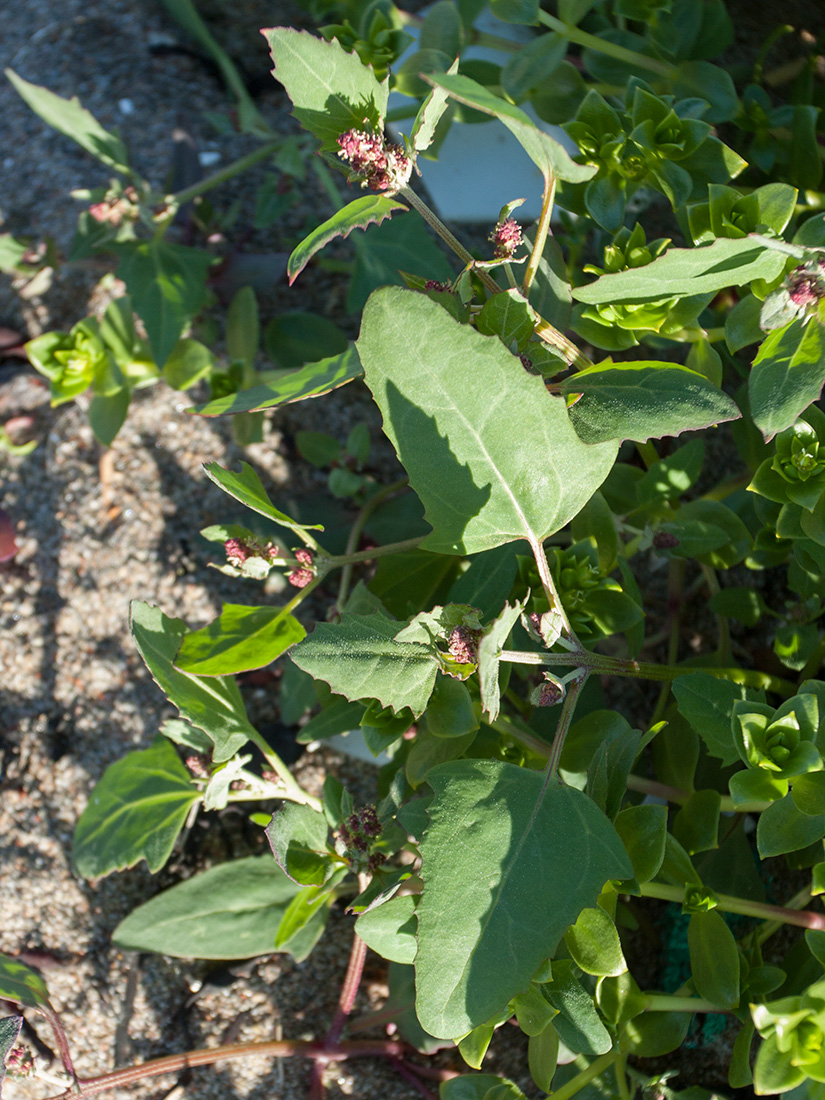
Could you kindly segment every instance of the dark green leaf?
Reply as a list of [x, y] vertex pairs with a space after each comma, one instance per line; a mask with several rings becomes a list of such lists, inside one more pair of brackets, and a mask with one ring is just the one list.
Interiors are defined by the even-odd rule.
[[182, 620], [169, 619], [159, 609], [134, 600], [131, 606], [131, 631], [137, 646], [154, 680], [185, 719], [204, 731], [214, 743], [214, 762], [221, 763], [229, 759], [255, 732], [248, 720], [237, 684], [230, 678], [202, 678], [175, 669], [173, 663], [188, 627]]
[[131, 752], [108, 768], [93, 790], [86, 808], [78, 822], [73, 839], [73, 863], [79, 874], [86, 878], [93, 879], [133, 866], [144, 858], [152, 874], [165, 865], [192, 806], [200, 797], [174, 748], [165, 738], [158, 736], [150, 749]]
[[193, 339], [185, 338], [177, 341], [167, 359], [163, 371], [163, 380], [175, 390], [185, 390], [210, 373], [215, 363], [215, 358], [211, 351], [203, 344]]
[[190, 412], [208, 416], [215, 416], [271, 408], [327, 393], [362, 375], [362, 368], [354, 345], [350, 345], [346, 351], [315, 363], [309, 363], [299, 368], [281, 371], [277, 380], [253, 386], [246, 389], [191, 408]]
[[692, 977], [697, 993], [722, 1009], [735, 1008], [739, 1002], [739, 956], [735, 939], [719, 913], [714, 910], [691, 913], [688, 928], [688, 941]]
[[203, 305], [206, 297], [206, 278], [214, 257], [202, 250], [169, 243], [155, 236], [151, 241], [131, 242], [118, 248], [121, 257], [115, 274], [125, 282], [135, 310], [144, 324], [154, 360], [158, 368], [163, 369], [185, 327]]
[[[422, 843], [424, 891], [419, 906], [419, 949], [416, 961], [419, 1019], [429, 1032], [456, 1039], [503, 1009], [511, 997], [526, 988], [540, 963], [553, 952], [561, 936], [584, 908], [594, 903], [607, 878], [629, 878], [633, 869], [611, 824], [583, 793], [551, 781], [546, 775], [498, 761], [466, 760], [437, 767], [427, 777], [436, 794], [429, 808], [431, 823]], [[565, 836], [565, 844], [547, 845], [547, 836]], [[507, 945], [507, 966], [502, 965], [502, 945]], [[525, 921], [526, 913], [541, 914], [541, 919]]]
[[18, 1004], [37, 1009], [49, 1009], [48, 991], [45, 983], [40, 974], [16, 959], [0, 954], [0, 997]]
[[680, 808], [673, 822], [673, 835], [690, 855], [717, 847], [720, 809], [720, 796], [717, 791], [705, 789], [693, 792], [686, 803]]
[[674, 681], [673, 690], [680, 713], [701, 736], [709, 752], [726, 766], [740, 760], [730, 728], [734, 702], [746, 698], [747, 694], [741, 686], [702, 672], [693, 672], [679, 677]]

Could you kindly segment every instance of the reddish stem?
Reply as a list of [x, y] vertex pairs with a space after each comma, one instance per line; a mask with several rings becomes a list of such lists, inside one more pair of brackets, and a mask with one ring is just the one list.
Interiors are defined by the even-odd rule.
[[293, 1056], [311, 1058], [318, 1064], [364, 1056], [403, 1057], [407, 1046], [399, 1040], [349, 1040], [334, 1046], [319, 1041], [282, 1040], [267, 1042], [246, 1042], [166, 1056], [89, 1079], [78, 1079], [78, 1090], [70, 1088], [49, 1100], [67, 1100], [71, 1097], [81, 1098], [112, 1089], [127, 1086], [147, 1077], [180, 1072], [184, 1069], [252, 1056], [286, 1057]]

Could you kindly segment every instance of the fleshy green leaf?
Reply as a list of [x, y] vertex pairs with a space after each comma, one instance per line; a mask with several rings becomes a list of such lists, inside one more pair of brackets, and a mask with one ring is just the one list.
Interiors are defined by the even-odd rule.
[[819, 398], [825, 378], [825, 327], [814, 318], [805, 323], [797, 320], [769, 334], [757, 353], [749, 380], [749, 396], [753, 419], [767, 441], [777, 433], [791, 426], [805, 409]]
[[688, 943], [693, 981], [698, 994], [721, 1008], [734, 1008], [739, 1002], [739, 955], [734, 937], [721, 915], [714, 910], [691, 913], [688, 929]]
[[[287, 906], [301, 889], [268, 857], [248, 857], [223, 864], [200, 873], [158, 895], [136, 909], [112, 933], [112, 941], [122, 949], [152, 952], [178, 958], [217, 959], [239, 959], [274, 953], [275, 936]], [[292, 944], [286, 943], [282, 950], [292, 954]]]
[[275, 67], [273, 75], [285, 88], [293, 104], [293, 113], [303, 127], [313, 133], [321, 142], [321, 150], [336, 156], [338, 152], [337, 137], [350, 129], [381, 130], [386, 111], [388, 82], [378, 82], [372, 69], [362, 63], [356, 52], [347, 53], [336, 39], [328, 42], [292, 28], [278, 27], [261, 31], [269, 44]]
[[181, 671], [203, 676], [229, 675], [266, 666], [306, 636], [306, 631], [294, 616], [277, 607], [253, 607], [225, 603], [220, 615], [201, 630], [187, 632], [175, 659], [175, 667]]
[[168, 618], [160, 610], [140, 601], [133, 601], [131, 608], [131, 631], [137, 646], [154, 680], [185, 719], [208, 734], [215, 746], [213, 758], [217, 764], [228, 760], [255, 732], [248, 720], [237, 684], [230, 678], [204, 678], [176, 670], [173, 663], [188, 628], [182, 620]]
[[73, 842], [73, 862], [80, 876], [91, 879], [133, 866], [144, 858], [152, 874], [157, 872], [166, 862], [192, 805], [200, 796], [192, 784], [189, 774], [169, 741], [159, 735], [149, 749], [132, 752], [108, 767], [93, 790], [86, 808], [78, 821]]
[[760, 815], [757, 827], [757, 848], [762, 859], [801, 850], [825, 837], [825, 814], [808, 815], [798, 809], [791, 794], [787, 793], [783, 798], [773, 802]]
[[334, 692], [350, 700], [378, 699], [382, 706], [390, 706], [396, 713], [408, 706], [416, 716], [423, 712], [430, 697], [438, 670], [438, 659], [426, 646], [416, 643], [396, 642], [395, 637], [399, 630], [399, 623], [379, 615], [345, 614], [339, 624], [318, 623], [313, 632], [291, 651], [290, 657], [297, 665], [316, 679], [326, 681]]
[[434, 86], [444, 88], [452, 98], [470, 107], [496, 117], [507, 127], [545, 177], [550, 176], [573, 183], [590, 179], [598, 169], [592, 165], [578, 165], [570, 156], [562, 145], [538, 128], [525, 112], [496, 95], [487, 88], [466, 76], [442, 74], [436, 76], [428, 75], [423, 78]]
[[204, 471], [211, 480], [226, 492], [248, 508], [272, 520], [277, 524], [294, 531], [301, 530], [324, 530], [320, 525], [306, 525], [298, 523], [274, 507], [257, 473], [248, 463], [241, 462], [241, 473], [228, 470], [215, 463], [209, 463], [204, 466]]
[[[422, 843], [424, 891], [419, 906], [419, 951], [416, 959], [418, 1016], [425, 1029], [437, 1036], [458, 1038], [501, 1011], [514, 995], [526, 989], [541, 962], [552, 954], [561, 936], [584, 908], [593, 904], [608, 878], [629, 878], [633, 869], [610, 822], [583, 793], [550, 780], [546, 775], [499, 761], [464, 760], [435, 767], [427, 777], [436, 794], [428, 809], [431, 823]], [[547, 837], [565, 837], [564, 844], [547, 844]]]
[[362, 367], [354, 345], [350, 345], [344, 352], [302, 367], [279, 372], [276, 380], [263, 383], [191, 408], [187, 411], [207, 416], [216, 416], [265, 409], [325, 394], [362, 375]]
[[584, 908], [574, 924], [565, 932], [565, 942], [571, 956], [578, 966], [586, 973], [597, 976], [617, 976], [628, 969], [625, 961], [615, 924], [604, 910], [596, 906]]
[[766, 248], [753, 239], [719, 239], [712, 244], [693, 248], [671, 248], [653, 262], [642, 267], [602, 276], [592, 283], [573, 289], [574, 299], [591, 304], [654, 301], [674, 296], [707, 294], [733, 286], [747, 285], [756, 278], [771, 280], [777, 277], [784, 268], [786, 257], [782, 252]]
[[355, 229], [365, 229], [371, 224], [379, 224], [398, 210], [408, 210], [404, 204], [385, 195], [371, 194], [352, 201], [315, 229], [295, 248], [289, 258], [287, 271], [291, 286], [314, 254], [327, 245], [330, 241], [339, 237], [346, 237]]
[[562, 394], [583, 394], [568, 411], [579, 437], [588, 444], [627, 439], [643, 442], [650, 438], [672, 436], [738, 418], [741, 414], [735, 402], [703, 376], [685, 367], [662, 363], [634, 362], [591, 368], [568, 377], [562, 384]]
[[126, 149], [119, 137], [105, 130], [89, 111], [82, 107], [78, 97], [67, 100], [45, 88], [25, 80], [8, 67], [5, 74], [15, 89], [32, 110], [54, 129], [73, 140], [98, 160], [119, 172], [130, 175]]
[[454, 320], [438, 304], [412, 291], [386, 287], [372, 296], [365, 310], [358, 345], [367, 381], [384, 416], [384, 426], [426, 510], [433, 532], [423, 541], [424, 548], [442, 553], [475, 553], [520, 538], [545, 539], [575, 515], [606, 476], [615, 457], [617, 444], [608, 443], [590, 447], [580, 442], [568, 418], [563, 400], [548, 394], [540, 378], [526, 374], [520, 362], [499, 343]]

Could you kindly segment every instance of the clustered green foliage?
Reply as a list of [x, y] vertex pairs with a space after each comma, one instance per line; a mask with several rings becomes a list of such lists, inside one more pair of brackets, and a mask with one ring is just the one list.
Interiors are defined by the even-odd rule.
[[[538, 1089], [566, 1098], [599, 1085], [601, 1095], [678, 1094], [634, 1060], [679, 1050], [697, 1014], [724, 1014], [732, 1030], [729, 1086], [814, 1100], [825, 1097], [825, 917], [806, 906], [825, 890], [825, 651], [825, 416], [817, 405], [825, 378], [825, 227], [813, 68], [800, 68], [787, 103], [764, 86], [769, 41], [750, 74], [712, 64], [734, 35], [723, 0], [560, 0], [550, 15], [534, 0], [489, 0], [494, 17], [539, 31], [501, 67], [463, 59], [485, 0], [439, 0], [420, 23], [416, 53], [395, 67], [415, 21], [386, 0], [365, 4], [315, 0], [323, 37], [284, 27], [266, 30], [275, 72], [319, 155], [312, 163], [370, 185], [297, 244], [288, 267], [293, 282], [328, 242], [351, 232], [407, 248], [427, 220], [458, 255], [457, 271], [424, 247], [424, 266], [360, 281], [361, 331], [355, 344], [300, 340], [301, 321], [277, 319], [277, 345], [315, 350], [285, 372], [255, 372], [259, 320], [253, 292], [239, 292], [227, 321], [233, 365], [218, 379], [210, 351], [183, 331], [204, 300], [205, 253], [190, 263], [163, 234], [184, 194], [158, 202], [125, 167], [125, 150], [79, 108], [13, 78], [35, 109], [124, 174], [132, 187], [95, 200], [124, 207], [121, 221], [81, 225], [81, 247], [115, 250], [131, 297], [115, 300], [100, 323], [87, 319], [28, 345], [59, 403], [93, 386], [92, 425], [105, 442], [134, 388], [162, 375], [175, 386], [210, 375], [213, 397], [195, 412], [244, 417], [363, 378], [406, 476], [385, 486], [372, 474], [367, 426], [355, 425], [344, 444], [322, 433], [299, 433], [298, 449], [358, 516], [342, 544], [309, 516], [283, 513], [251, 466], [205, 469], [242, 519], [201, 532], [226, 552], [218, 567], [253, 584], [281, 572], [292, 587], [287, 603], [231, 604], [200, 630], [136, 600], [131, 631], [152, 676], [180, 713], [149, 746], [108, 769], [76, 828], [73, 862], [90, 879], [146, 861], [153, 872], [164, 866], [193, 807], [279, 800], [275, 813], [253, 812], [273, 852], [209, 869], [142, 904], [113, 934], [119, 947], [197, 958], [248, 957], [278, 949], [303, 960], [322, 934], [332, 904], [345, 897], [359, 938], [390, 962], [390, 992], [400, 1004], [414, 981], [416, 1011], [399, 1015], [402, 1036], [423, 1051], [450, 1041], [477, 1071], [497, 1028], [513, 1018], [528, 1038], [528, 1068]], [[450, 125], [494, 117], [515, 136], [544, 178], [543, 212], [532, 236], [522, 236], [516, 199], [499, 212], [488, 258], [472, 257], [414, 193], [412, 167], [449, 140]], [[381, 759], [378, 804], [363, 807], [331, 776], [319, 800], [304, 790], [248, 719], [234, 675], [282, 659], [280, 713], [304, 745], [345, 734]], [[632, 975], [626, 933], [637, 927], [646, 897], [678, 903], [687, 917], [687, 970], [678, 988], [643, 992]], [[704, 585], [716, 621], [716, 646], [680, 663], [678, 608]], [[638, 729], [608, 703], [603, 685], [623, 676], [661, 682], [659, 701]], [[524, 1097], [513, 1082], [481, 1072], [443, 1082], [442, 1100]], [[9, 960], [0, 967], [0, 994], [43, 1009], [46, 992]], [[658, 637], [647, 630], [648, 582], [666, 569], [671, 612]], [[781, 856], [807, 883], [794, 897], [772, 895], [762, 861]], [[310, 630], [300, 605], [340, 569], [333, 614]], [[755, 669], [731, 626], [738, 623], [773, 641], [773, 665]], [[384, 138], [390, 87], [412, 101], [403, 144]], [[632, 203], [667, 215], [687, 245], [649, 238]], [[714, 478], [716, 426], [728, 422], [736, 461]], [[529, 103], [541, 119], [562, 125], [579, 150], [573, 156], [518, 106]], [[787, 599], [776, 608], [744, 571], [781, 577]], [[786, 923], [800, 929], [789, 950], [770, 938]], [[580, 266], [584, 239], [598, 247], [602, 262]], [[669, 640], [668, 664], [640, 659]], [[549, 234], [552, 205], [562, 208], [562, 232]], [[689, 441], [656, 447], [652, 440], [698, 432]], [[136, 337], [132, 310], [143, 319], [148, 341]], [[263, 752], [266, 770], [252, 767], [251, 745]], [[264, 125], [246, 103], [250, 131]]]

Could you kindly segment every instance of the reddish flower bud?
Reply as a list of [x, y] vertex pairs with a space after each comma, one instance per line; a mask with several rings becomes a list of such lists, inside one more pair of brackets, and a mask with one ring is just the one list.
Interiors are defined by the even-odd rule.
[[653, 537], [653, 545], [655, 549], [660, 550], [673, 549], [679, 545], [679, 539], [672, 533], [664, 531], [657, 531]]
[[235, 566], [240, 566], [251, 556], [253, 556], [253, 552], [249, 545], [239, 539], [231, 538], [225, 541], [224, 546], [228, 562]]
[[449, 653], [461, 664], [476, 664], [479, 633], [465, 626], [457, 626], [452, 631], [448, 640]]
[[496, 259], [508, 259], [513, 256], [517, 248], [521, 245], [523, 238], [521, 226], [514, 218], [508, 218], [496, 224], [495, 228], [488, 238], [494, 245], [494, 255]]
[[355, 174], [362, 177], [361, 187], [369, 187], [373, 190], [395, 192], [406, 186], [412, 171], [412, 163], [402, 146], [388, 143], [378, 134], [353, 129], [342, 134], [337, 138], [340, 157], [350, 164]]
[[303, 568], [294, 570], [288, 574], [287, 579], [290, 584], [297, 588], [301, 589], [309, 585], [314, 578], [314, 573], [312, 570]]

